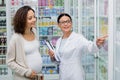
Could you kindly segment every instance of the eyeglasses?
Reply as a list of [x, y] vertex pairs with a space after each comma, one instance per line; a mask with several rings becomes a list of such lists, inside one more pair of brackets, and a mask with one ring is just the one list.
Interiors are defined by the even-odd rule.
[[71, 22], [71, 20], [68, 20], [59, 22], [62, 26], [63, 25], [66, 23], [66, 24], [70, 24]]

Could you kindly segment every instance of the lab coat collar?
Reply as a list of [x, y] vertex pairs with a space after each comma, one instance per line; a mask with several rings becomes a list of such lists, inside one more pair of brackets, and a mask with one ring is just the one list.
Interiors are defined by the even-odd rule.
[[[63, 47], [63, 52], [65, 48], [66, 50], [66, 47], [70, 44], [68, 44], [71, 39], [75, 39], [73, 38], [75, 33], [76, 32], [72, 32], [68, 38], [66, 42]], [[60, 39], [59, 48], [62, 40], [62, 36]]]
[[[69, 37], [68, 36], [68, 40], [73, 39], [73, 37], [75, 33], [75, 32], [72, 31]], [[60, 39], [60, 43], [62, 39], [62, 38], [61, 36]], [[62, 36], [63, 36], [63, 35], [62, 34]]]

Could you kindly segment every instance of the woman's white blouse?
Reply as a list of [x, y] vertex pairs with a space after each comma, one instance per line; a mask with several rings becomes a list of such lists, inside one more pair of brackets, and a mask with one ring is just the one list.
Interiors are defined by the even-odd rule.
[[42, 67], [42, 63], [41, 54], [39, 52], [39, 43], [36, 39], [32, 41], [28, 41], [24, 39], [24, 48], [27, 62], [28, 66], [33, 70], [38, 73], [41, 71]]

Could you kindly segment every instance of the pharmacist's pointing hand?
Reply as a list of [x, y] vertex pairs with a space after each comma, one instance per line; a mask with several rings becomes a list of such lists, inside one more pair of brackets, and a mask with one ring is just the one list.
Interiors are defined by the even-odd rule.
[[105, 35], [105, 36], [97, 38], [96, 43], [98, 47], [99, 47], [103, 45], [105, 41], [108, 36], [109, 35]]

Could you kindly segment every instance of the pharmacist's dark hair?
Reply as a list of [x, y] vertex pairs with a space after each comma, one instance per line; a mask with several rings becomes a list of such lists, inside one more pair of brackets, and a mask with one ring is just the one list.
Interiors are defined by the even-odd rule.
[[62, 18], [60, 17], [66, 16], [70, 18], [70, 19], [72, 23], [72, 19], [71, 16], [67, 13], [62, 13], [58, 16], [57, 21], [58, 24], [60, 22], [58, 21]]
[[34, 12], [36, 12], [29, 6], [22, 6], [22, 7], [18, 9], [13, 19], [14, 32], [15, 31], [17, 33], [24, 34], [26, 25], [27, 17], [28, 11], [31, 10]]

